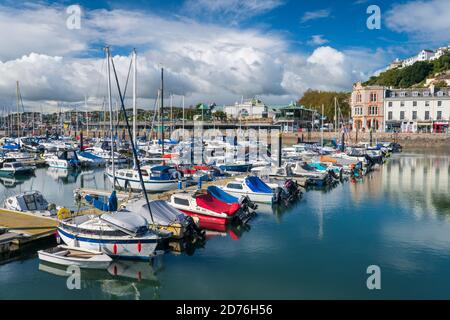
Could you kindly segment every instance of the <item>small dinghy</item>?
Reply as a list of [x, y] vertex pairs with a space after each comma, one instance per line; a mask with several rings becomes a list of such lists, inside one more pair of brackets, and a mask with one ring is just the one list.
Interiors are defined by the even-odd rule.
[[92, 269], [107, 269], [110, 264], [112, 260], [109, 256], [101, 252], [79, 248], [80, 247], [73, 247], [62, 245], [56, 247], [44, 250], [38, 251], [38, 255], [40, 260], [60, 265], [70, 266], [71, 265], [75, 265], [81, 268]]

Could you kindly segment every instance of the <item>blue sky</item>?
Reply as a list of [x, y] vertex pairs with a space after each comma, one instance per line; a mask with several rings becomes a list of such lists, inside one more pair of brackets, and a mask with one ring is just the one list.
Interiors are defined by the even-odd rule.
[[[167, 90], [178, 96], [184, 95], [188, 103], [213, 102], [220, 104], [234, 103], [244, 97], [258, 96], [271, 103], [284, 103], [298, 98], [308, 89], [350, 91], [353, 82], [365, 79], [384, 68], [395, 58], [406, 58], [424, 48], [434, 48], [450, 45], [450, 0], [436, 0], [368, 1], [364, 0], [330, 1], [292, 0], [228, 0], [104, 1], [42, 1], [18, 4], [10, 0], [0, 1], [0, 36], [9, 45], [0, 47], [0, 72], [5, 75], [0, 81], [0, 99], [6, 103], [14, 98], [14, 85], [16, 80], [20, 80], [24, 98], [30, 106], [41, 105], [52, 106], [61, 101], [69, 103], [83, 100], [85, 95], [94, 101], [104, 95], [103, 45], [111, 44], [120, 75], [124, 77], [128, 68], [130, 51], [134, 48], [138, 49], [139, 65], [138, 90], [141, 105], [149, 106], [155, 97], [159, 86], [158, 68], [162, 65], [167, 69]], [[82, 7], [81, 30], [68, 30], [66, 7], [78, 3]], [[368, 5], [378, 5], [381, 10], [381, 30], [369, 30], [366, 26]]]

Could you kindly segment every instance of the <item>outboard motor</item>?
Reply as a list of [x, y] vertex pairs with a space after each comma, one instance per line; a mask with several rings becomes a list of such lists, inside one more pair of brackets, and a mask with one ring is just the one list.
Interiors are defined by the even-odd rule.
[[279, 203], [283, 200], [285, 200], [286, 196], [285, 192], [282, 187], [277, 187], [275, 190], [275, 203]]
[[239, 205], [245, 210], [249, 208], [250, 209], [255, 210], [257, 209], [257, 205], [253, 202], [250, 200], [248, 196], [241, 196], [239, 200]]

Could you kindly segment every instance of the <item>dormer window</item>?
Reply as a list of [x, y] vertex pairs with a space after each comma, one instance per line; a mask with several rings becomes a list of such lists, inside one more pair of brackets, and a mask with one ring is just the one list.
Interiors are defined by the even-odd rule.
[[438, 96], [440, 97], [444, 95], [444, 92], [440, 91], [438, 91], [437, 93], [437, 97]]
[[395, 97], [396, 96], [395, 92], [391, 92], [390, 95], [390, 97]]
[[423, 94], [423, 96], [428, 97], [429, 95], [429, 91], [424, 91]]
[[406, 96], [406, 92], [400, 92], [400, 97], [405, 97]]
[[419, 96], [419, 93], [417, 91], [413, 91], [415, 92], [412, 92], [412, 96], [415, 97]]

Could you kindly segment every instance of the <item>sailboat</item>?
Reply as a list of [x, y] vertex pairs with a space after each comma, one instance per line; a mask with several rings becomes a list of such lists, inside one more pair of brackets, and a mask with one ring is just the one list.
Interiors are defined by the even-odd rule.
[[[112, 166], [105, 171], [112, 184], [118, 184], [120, 188], [142, 191], [142, 187], [140, 182], [139, 175], [143, 175], [144, 179], [145, 189], [150, 192], [159, 192], [177, 189], [180, 181], [181, 183], [186, 179], [183, 179], [181, 174], [174, 167], [163, 166], [143, 167], [140, 173], [136, 167], [136, 161], [134, 161], [134, 166], [130, 169], [121, 169], [115, 170]], [[135, 146], [137, 141], [136, 136], [136, 124], [137, 108], [136, 104], [137, 100], [137, 55], [135, 49], [133, 52], [133, 135], [133, 139]]]
[[[57, 229], [59, 237], [68, 245], [72, 247], [80, 247], [85, 249], [99, 251], [114, 257], [133, 259], [148, 259], [154, 255], [158, 243], [163, 239], [170, 237], [173, 234], [169, 232], [162, 232], [149, 228], [150, 223], [155, 222], [149, 209], [150, 222], [141, 215], [117, 211], [110, 213], [105, 213], [99, 216], [79, 216], [61, 221]], [[107, 61], [109, 108], [112, 115], [111, 81], [110, 74], [111, 63], [114, 70], [115, 76], [121, 102], [122, 110], [125, 116], [128, 131], [131, 133], [129, 126], [122, 95], [115, 70], [109, 47], [106, 48], [107, 57]], [[133, 140], [131, 143], [134, 157], [142, 187], [145, 190], [135, 147]], [[114, 143], [111, 146], [111, 154], [114, 155]], [[147, 194], [145, 191], [144, 196], [147, 203], [149, 203]], [[114, 162], [112, 162], [112, 171], [114, 176]], [[113, 130], [111, 130], [111, 141], [113, 141]], [[110, 116], [110, 126], [112, 129], [112, 120]]]

